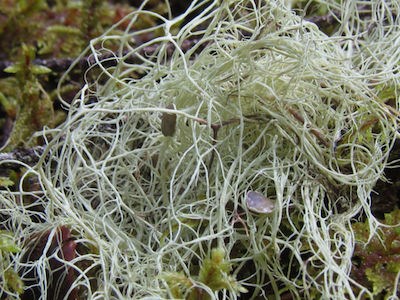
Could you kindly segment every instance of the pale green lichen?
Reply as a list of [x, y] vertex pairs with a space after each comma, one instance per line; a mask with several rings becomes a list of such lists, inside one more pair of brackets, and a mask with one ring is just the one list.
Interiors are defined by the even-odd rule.
[[[390, 10], [372, 4], [369, 10], [383, 30], [368, 36], [356, 35], [357, 28], [366, 28], [367, 22], [355, 19], [359, 8], [347, 1], [342, 7], [334, 1], [325, 5], [344, 10], [342, 23], [337, 35], [327, 36], [314, 25], [297, 16], [280, 1], [193, 1], [185, 15], [169, 20], [154, 13], [139, 10], [127, 16], [132, 25], [144, 15], [159, 19], [159, 24], [151, 28], [114, 35], [110, 31], [92, 41], [88, 50], [96, 62], [87, 73], [87, 82], [72, 104], [63, 102], [70, 112], [66, 121], [60, 128], [43, 132], [48, 145], [37, 166], [28, 171], [38, 176], [43, 193], [27, 193], [45, 208], [35, 214], [52, 227], [66, 223], [87, 249], [96, 249], [96, 253], [86, 253], [77, 259], [91, 262], [85, 265], [74, 265], [78, 275], [76, 285], [87, 298], [166, 298], [169, 294], [189, 296], [192, 288], [203, 291], [211, 298], [234, 299], [247, 288], [247, 298], [291, 296], [296, 299], [318, 298], [355, 299], [360, 295], [373, 295], [372, 291], [350, 279], [351, 260], [355, 244], [351, 222], [363, 212], [372, 236], [380, 222], [373, 217], [369, 204], [373, 187], [382, 174], [396, 135], [398, 102], [390, 107], [380, 99], [376, 87], [382, 85], [397, 86], [399, 78], [397, 67], [399, 55], [397, 47], [390, 43], [400, 37], [400, 32], [386, 28], [388, 16], [399, 8], [397, 1], [387, 1]], [[33, 212], [14, 201], [7, 200], [16, 194], [0, 194], [13, 214], [17, 232], [39, 231], [42, 225], [29, 221]], [[246, 193], [252, 190], [260, 193], [276, 204], [271, 214], [251, 214], [246, 206]], [[120, 41], [120, 48], [114, 52], [117, 64], [110, 67], [100, 54], [113, 52], [105, 47], [111, 41]], [[208, 281], [213, 258], [220, 257], [219, 279]], [[134, 42], [138, 36], [164, 31], [164, 35], [139, 45]], [[195, 10], [199, 14], [176, 34], [176, 25]], [[166, 131], [162, 129], [162, 115], [173, 114], [173, 125]], [[184, 42], [194, 36], [200, 41], [185, 53], [181, 49]], [[39, 287], [46, 289], [45, 274], [40, 274]], [[40, 270], [45, 261], [36, 261], [30, 265]], [[392, 28], [398, 28], [398, 19], [391, 19]], [[225, 255], [212, 254], [215, 248], [221, 249]], [[157, 50], [151, 54], [144, 50], [151, 46]], [[91, 274], [88, 270], [96, 270], [97, 277]], [[135, 54], [138, 61], [130, 61]]]

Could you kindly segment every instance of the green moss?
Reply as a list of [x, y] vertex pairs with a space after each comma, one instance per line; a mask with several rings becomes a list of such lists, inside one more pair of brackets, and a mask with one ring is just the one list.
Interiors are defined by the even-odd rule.
[[0, 233], [0, 251], [4, 252], [15, 253], [19, 252], [20, 250], [20, 248], [15, 244], [14, 239], [11, 233], [3, 230], [1, 230]]
[[356, 241], [357, 241], [353, 258], [354, 262], [352, 272], [352, 277], [372, 291], [374, 295], [378, 295], [385, 298], [392, 294], [397, 284], [397, 277], [400, 270], [400, 209], [384, 215], [385, 219], [382, 223], [389, 226], [380, 228], [379, 234], [375, 235], [372, 239], [368, 240], [369, 236], [368, 223], [357, 223], [353, 225]]
[[46, 0], [11, 0], [0, 4], [0, 13], [5, 16], [0, 23], [0, 33], [1, 37], [0, 42], [0, 47], [5, 55], [15, 54], [15, 48], [19, 46], [22, 43], [26, 43], [35, 42], [35, 38], [38, 36], [40, 29], [40, 22], [33, 21], [38, 17], [43, 10], [47, 8]]
[[42, 55], [46, 55], [50, 54], [54, 57], [55, 56], [59, 56], [63, 57], [69, 55], [76, 55], [84, 48], [85, 42], [81, 33], [80, 29], [72, 26], [58, 25], [54, 25], [47, 28], [46, 34], [46, 38], [40, 39], [39, 46], [39, 50], [38, 54]]
[[0, 230], [0, 285], [4, 287], [3, 291], [8, 292], [7, 291], [19, 294], [23, 292], [23, 283], [21, 279], [17, 273], [12, 268], [12, 260], [11, 253], [17, 253], [21, 251], [21, 250], [15, 242], [13, 234], [11, 232]]
[[8, 107], [8, 111], [14, 104], [15, 116], [15, 121], [13, 129], [5, 151], [10, 151], [16, 147], [27, 144], [33, 133], [42, 129], [44, 125], [50, 126], [54, 126], [54, 117], [53, 104], [50, 98], [41, 85], [37, 76], [48, 74], [51, 70], [43, 66], [33, 64], [35, 53], [34, 48], [23, 44], [20, 57], [17, 63], [5, 69], [5, 71], [14, 75], [16, 86], [14, 86], [15, 91], [15, 100], [7, 101], [6, 96], [2, 97], [3, 107]]
[[7, 177], [0, 177], [0, 187], [4, 187], [13, 186], [14, 184], [14, 182]]
[[225, 251], [221, 248], [216, 248], [211, 250], [211, 257], [204, 259], [204, 260], [200, 268], [199, 275], [193, 278], [189, 278], [182, 273], [176, 272], [165, 273], [162, 277], [167, 283], [170, 295], [177, 299], [185, 299], [200, 300], [211, 299], [210, 295], [203, 290], [200, 286], [196, 285], [196, 281], [208, 287], [214, 292], [222, 290], [229, 290], [236, 294], [248, 292], [247, 290], [239, 284], [233, 276], [229, 275], [232, 267], [230, 262], [225, 259]]

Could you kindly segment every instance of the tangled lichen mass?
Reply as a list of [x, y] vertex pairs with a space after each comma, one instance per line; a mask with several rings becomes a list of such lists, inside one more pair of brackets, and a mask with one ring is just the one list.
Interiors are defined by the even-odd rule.
[[[378, 29], [370, 29], [359, 19], [343, 18], [337, 35], [327, 36], [316, 25], [301, 18], [281, 1], [225, 1], [193, 1], [185, 15], [171, 20], [159, 16], [160, 24], [153, 28], [113, 35], [110, 31], [92, 41], [89, 49], [96, 62], [88, 72], [86, 84], [69, 107], [68, 119], [58, 129], [43, 131], [48, 144], [41, 160], [25, 176], [37, 176], [42, 192], [1, 193], [15, 233], [26, 238], [37, 232], [66, 225], [76, 239], [76, 255], [70, 260], [64, 259], [66, 267], [74, 269], [75, 275], [68, 293], [91, 299], [164, 298], [179, 297], [190, 299], [234, 299], [246, 291], [246, 298], [292, 295], [293, 299], [353, 299], [374, 293], [350, 277], [354, 240], [350, 222], [362, 214], [368, 218], [372, 236], [379, 223], [372, 215], [369, 205], [374, 184], [381, 177], [396, 135], [397, 103], [391, 107], [378, 95], [383, 86], [397, 88], [398, 49], [382, 40], [400, 38], [397, 15], [387, 15], [399, 6], [395, 1], [387, 1], [388, 10], [378, 1], [371, 1], [370, 10]], [[37, 268], [37, 284], [42, 295], [46, 295], [46, 254], [39, 260], [23, 261], [21, 252], [21, 260], [16, 259], [16, 268]], [[249, 192], [270, 199], [275, 205], [269, 214], [258, 214], [250, 211], [245, 201]], [[202, 267], [213, 258], [212, 253], [222, 253], [217, 283]], [[22, 195], [33, 197], [43, 210], [34, 211], [16, 198]], [[164, 32], [145, 44], [135, 45], [135, 36]], [[195, 37], [200, 41], [186, 53], [181, 50], [182, 42]], [[116, 65], [109, 67], [99, 54], [115, 52]], [[155, 13], [138, 10], [127, 16], [133, 23], [142, 15]], [[183, 18], [194, 11], [198, 14], [178, 31]], [[107, 49], [108, 40], [121, 42], [118, 51]], [[147, 57], [141, 50], [149, 46], [156, 46], [158, 50]], [[135, 54], [141, 63], [128, 62]], [[32, 222], [32, 215], [36, 215], [42, 223]], [[387, 31], [388, 21], [395, 30]], [[346, 7], [356, 13], [358, 7]]]

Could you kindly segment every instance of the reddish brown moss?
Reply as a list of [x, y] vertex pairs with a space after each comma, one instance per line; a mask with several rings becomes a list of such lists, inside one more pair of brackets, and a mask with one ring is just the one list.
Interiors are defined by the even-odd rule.
[[353, 258], [353, 266], [351, 276], [358, 282], [364, 286], [369, 288], [375, 295], [383, 297], [391, 294], [396, 283], [396, 277], [400, 271], [400, 226], [397, 225], [400, 223], [400, 211], [398, 209], [385, 215], [385, 219], [383, 223], [392, 227], [381, 227], [376, 235], [368, 242], [369, 234], [369, 230], [367, 222], [363, 223], [357, 223], [353, 225], [356, 241], [356, 245]]

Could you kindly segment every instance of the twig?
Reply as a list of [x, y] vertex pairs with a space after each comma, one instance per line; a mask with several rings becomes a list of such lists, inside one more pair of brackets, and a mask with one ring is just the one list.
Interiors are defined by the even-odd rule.
[[[66, 71], [71, 65], [75, 60], [71, 58], [52, 58], [48, 59], [37, 59], [33, 60], [33, 64], [38, 65], [44, 66], [50, 68], [53, 72], [58, 73], [62, 73]], [[104, 61], [103, 63], [105, 67], [115, 66], [118, 62], [118, 58], [115, 53], [107, 53], [98, 56], [100, 61]], [[82, 70], [82, 74], [91, 66], [96, 63], [92, 56], [84, 57], [80, 59], [78, 64]], [[139, 55], [144, 56], [148, 57], [155, 53], [160, 45], [159, 44], [155, 44], [144, 48], [139, 52]], [[4, 78], [14, 75], [3, 71], [4, 69], [12, 65], [14, 63], [10, 61], [0, 61], [0, 78]], [[190, 50], [194, 45], [198, 43], [198, 39], [193, 39], [191, 40], [185, 40], [182, 44], [181, 48], [183, 52]], [[136, 63], [140, 64], [143, 61], [135, 54], [127, 58], [126, 62], [131, 64]], [[172, 55], [174, 48], [172, 44], [169, 44], [167, 51], [168, 57]], [[203, 49], [206, 45], [203, 46], [198, 49]], [[125, 55], [129, 53], [127, 52], [122, 54]]]
[[[318, 130], [312, 127], [309, 127], [310, 131], [324, 146], [329, 147], [329, 143], [323, 134]], [[297, 121], [304, 125], [305, 123], [305, 119], [295, 110], [289, 107], [288, 106], [287, 110]], [[310, 125], [306, 124], [308, 125], [306, 126], [312, 126]]]
[[[19, 161], [28, 165], [31, 166], [35, 165], [39, 160], [40, 156], [43, 154], [45, 147], [43, 146], [34, 146], [36, 147], [24, 149], [26, 148], [18, 148], [10, 152], [6, 153], [0, 153], [0, 162], [10, 160], [14, 160]], [[8, 167], [8, 163], [6, 164], [2, 164], [2, 166]], [[10, 167], [15, 167], [15, 165], [10, 163]]]
[[329, 14], [318, 16], [312, 16], [308, 18], [306, 18], [306, 20], [315, 24], [320, 28], [326, 28], [330, 26], [338, 24], [338, 12], [330, 13], [332, 12], [328, 13]]

